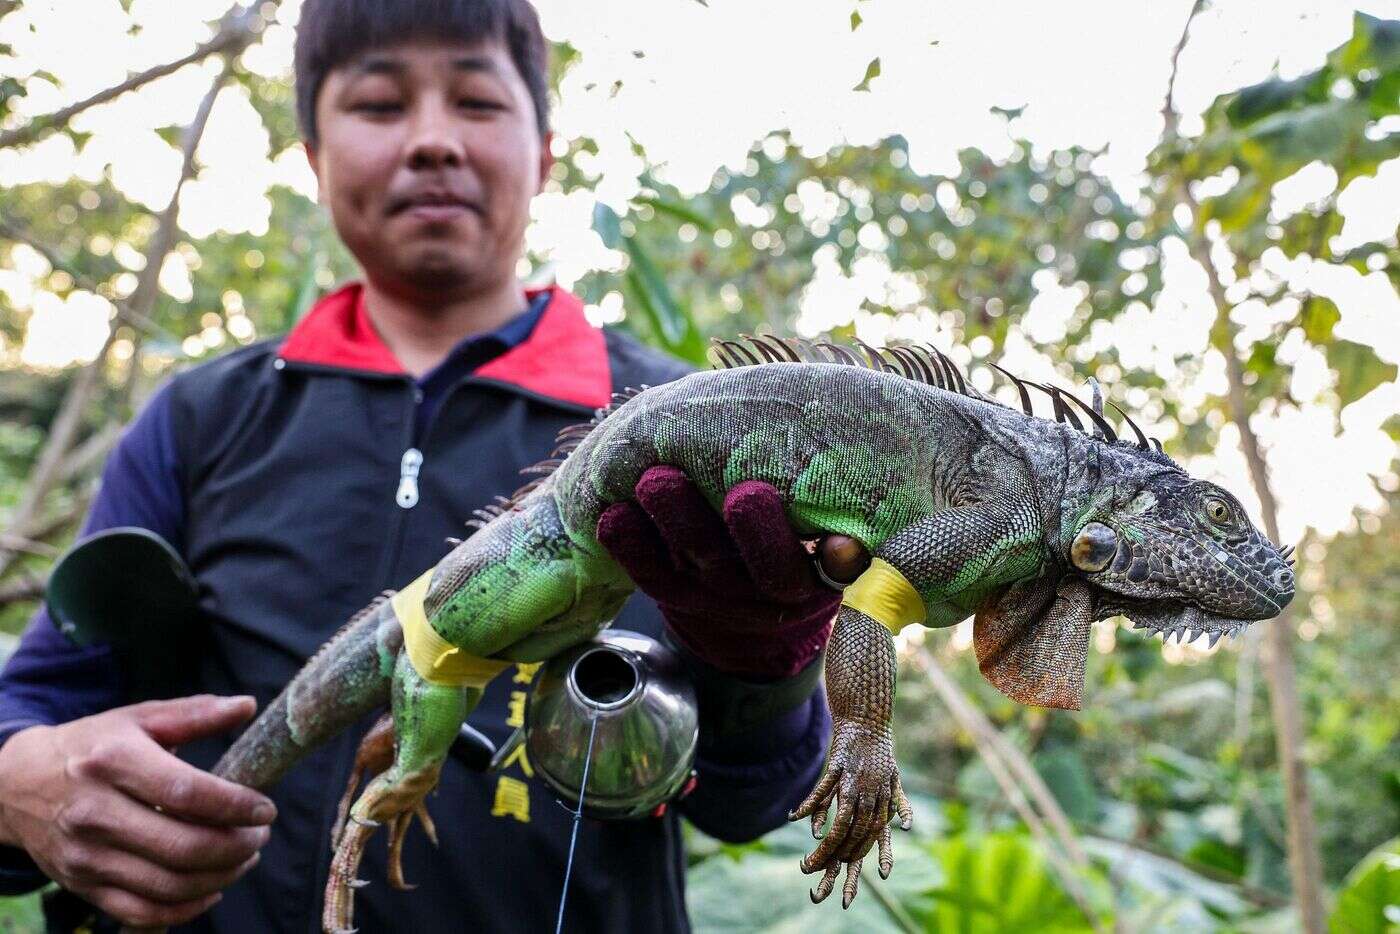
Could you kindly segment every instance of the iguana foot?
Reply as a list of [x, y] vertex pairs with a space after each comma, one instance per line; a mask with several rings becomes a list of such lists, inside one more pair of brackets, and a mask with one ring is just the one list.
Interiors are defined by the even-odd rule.
[[430, 837], [435, 840], [435, 831], [423, 808], [424, 797], [437, 785], [441, 765], [435, 764], [419, 771], [396, 775], [391, 771], [376, 777], [351, 809], [338, 841], [326, 886], [322, 923], [325, 934], [353, 934], [353, 891], [367, 883], [356, 876], [366, 844], [379, 825], [387, 823], [391, 828], [389, 877], [391, 883], [400, 888], [405, 887], [399, 861], [403, 837], [415, 813], [423, 818]]
[[410, 891], [417, 887], [405, 880], [402, 868], [402, 848], [408, 830], [414, 818], [418, 818], [430, 842], [435, 846], [438, 842], [435, 826], [424, 804], [421, 800], [414, 810], [401, 814], [390, 823], [389, 856], [387, 870], [388, 881], [391, 887], [400, 891]]
[[[821, 841], [813, 851], [799, 863], [803, 873], [825, 873], [810, 895], [814, 904], [823, 901], [832, 891], [842, 863], [847, 865], [842, 907], [847, 909], [857, 894], [863, 859], [872, 846], [878, 846], [880, 876], [887, 879], [893, 865], [889, 820], [897, 813], [902, 829], [908, 830], [912, 823], [912, 811], [903, 790], [893, 756], [893, 743], [887, 726], [877, 726], [838, 718], [835, 723], [831, 747], [824, 773], [813, 791], [789, 816], [789, 820], [811, 817], [813, 836]], [[822, 830], [834, 800], [837, 814], [823, 837]]]
[[366, 775], [378, 775], [387, 771], [393, 764], [395, 751], [394, 725], [392, 715], [384, 714], [364, 737], [357, 751], [354, 763], [344, 792], [338, 805], [336, 819], [332, 830], [330, 846], [333, 853], [337, 850], [349, 813], [362, 779]]

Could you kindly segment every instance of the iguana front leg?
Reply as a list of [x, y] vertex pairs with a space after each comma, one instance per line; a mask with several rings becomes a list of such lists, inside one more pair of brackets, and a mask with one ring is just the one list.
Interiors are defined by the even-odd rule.
[[[824, 839], [800, 864], [803, 872], [825, 872], [811, 898], [818, 903], [831, 893], [842, 862], [847, 865], [842, 904], [847, 908], [857, 893], [862, 861], [872, 845], [879, 845], [881, 877], [887, 877], [893, 863], [888, 822], [895, 812], [907, 830], [913, 815], [899, 781], [890, 726], [897, 672], [892, 632], [902, 620], [874, 618], [879, 611], [842, 605], [827, 651], [826, 681], [833, 721], [833, 736], [825, 772], [809, 797], [788, 817], [794, 820], [811, 815], [814, 836], [818, 835], [834, 800], [838, 811]], [[858, 589], [869, 574], [884, 574], [904, 591], [904, 605], [918, 607], [902, 621], [921, 621], [934, 626], [958, 622], [1006, 584], [1032, 575], [1040, 563], [1040, 528], [1031, 509], [1013, 504], [976, 504], [939, 512], [899, 532], [876, 549], [877, 563], [853, 587]]]
[[838, 810], [828, 833], [814, 851], [800, 862], [804, 873], [825, 872], [811, 898], [817, 904], [831, 893], [842, 862], [848, 864], [842, 904], [847, 908], [856, 894], [864, 855], [878, 842], [880, 876], [887, 879], [893, 864], [888, 823], [892, 812], [897, 812], [906, 831], [912, 823], [912, 811], [902, 789], [894, 758], [890, 727], [897, 667], [892, 635], [883, 624], [850, 606], [841, 606], [828, 646], [825, 667], [827, 692], [833, 720], [833, 733], [827, 764], [820, 782], [789, 818], [794, 820], [810, 815], [814, 837], [819, 837], [834, 799]]

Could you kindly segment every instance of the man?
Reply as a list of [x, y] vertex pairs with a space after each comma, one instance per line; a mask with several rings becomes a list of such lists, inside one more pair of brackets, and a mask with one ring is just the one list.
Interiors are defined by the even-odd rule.
[[[122, 682], [109, 651], [68, 646], [41, 612], [0, 680], [0, 816], [10, 893], [53, 879], [125, 922], [218, 932], [316, 930], [336, 803], [363, 730], [353, 730], [310, 755], [266, 797], [204, 773], [257, 704], [264, 706], [338, 626], [382, 589], [401, 586], [438, 561], [473, 509], [519, 485], [518, 470], [546, 456], [559, 429], [584, 419], [615, 390], [675, 378], [683, 369], [623, 337], [588, 327], [577, 299], [558, 288], [526, 294], [514, 274], [531, 201], [549, 172], [545, 43], [526, 0], [307, 0], [295, 49], [298, 107], [309, 157], [338, 233], [362, 266], [365, 280], [326, 296], [286, 338], [242, 349], [178, 376], [159, 391], [114, 452], [85, 530], [141, 525], [171, 540], [194, 572], [209, 643], [192, 674], [209, 696], [118, 708]], [[658, 596], [703, 696], [698, 788], [678, 808], [704, 830], [737, 841], [777, 826], [816, 780], [829, 727], [814, 667], [838, 598], [817, 584], [772, 489], [750, 484], [731, 495], [721, 520], [677, 471], [658, 467], [642, 477], [636, 501], [611, 508], [599, 533], [626, 568], [667, 561], [675, 574]], [[414, 893], [388, 889], [383, 848], [371, 847], [361, 874], [375, 883], [357, 893], [357, 921], [365, 931], [540, 931], [555, 921], [571, 817], [532, 781], [529, 759], [518, 753], [500, 774], [475, 775], [450, 760], [430, 806], [442, 845], [411, 835], [403, 859]], [[567, 907], [570, 930], [685, 931], [680, 830], [674, 809], [661, 818], [632, 823], [584, 824]], [[530, 672], [511, 669], [492, 685], [470, 722], [499, 742], [519, 723]], [[615, 625], [660, 635], [657, 605], [634, 598]], [[767, 552], [762, 586], [732, 572], [743, 565], [731, 534], [758, 540], [748, 553]]]

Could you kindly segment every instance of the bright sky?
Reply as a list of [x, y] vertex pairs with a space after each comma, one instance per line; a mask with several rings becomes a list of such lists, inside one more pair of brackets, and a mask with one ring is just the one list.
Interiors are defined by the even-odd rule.
[[[581, 59], [563, 79], [554, 124], [559, 137], [590, 136], [600, 152], [583, 168], [598, 179], [592, 189], [537, 198], [529, 244], [566, 286], [593, 269], [617, 269], [618, 259], [588, 227], [595, 199], [623, 210], [643, 168], [631, 145], [639, 142], [657, 173], [688, 193], [705, 189], [718, 166], [741, 168], [753, 144], [782, 128], [807, 153], [903, 134], [913, 169], [931, 175], [957, 172], [956, 151], [976, 146], [996, 158], [1009, 152], [1008, 128], [989, 108], [1026, 108], [1010, 129], [1045, 153], [1060, 146], [1109, 147], [1094, 167], [1130, 198], [1159, 131], [1169, 60], [1191, 0], [1068, 0], [1064, 2], [881, 0], [815, 3], [806, 0], [611, 0], [607, 3], [537, 0], [547, 35], [578, 48]], [[1303, 404], [1255, 416], [1283, 507], [1284, 537], [1293, 541], [1309, 526], [1328, 536], [1383, 506], [1376, 484], [1395, 488], [1395, 445], [1378, 427], [1400, 408], [1400, 384], [1389, 383], [1338, 414], [1324, 392], [1333, 379], [1318, 351], [1290, 332], [1278, 355], [1297, 364], [1293, 390]], [[60, 86], [30, 81], [30, 96], [15, 101], [20, 117], [49, 111], [190, 50], [229, 0], [134, 0], [128, 15], [116, 0], [83, 0], [83, 30], [72, 29], [72, 0], [27, 0], [0, 24], [0, 42], [14, 46], [14, 60], [0, 59], [0, 74], [45, 69]], [[1280, 74], [1308, 72], [1349, 35], [1354, 9], [1400, 18], [1400, 0], [1219, 0], [1196, 20], [1181, 62], [1175, 101], [1189, 135], [1215, 95]], [[154, 130], [188, 121], [214, 75], [212, 62], [191, 67], [78, 118], [74, 128], [94, 135], [80, 154], [60, 135], [22, 151], [0, 151], [0, 185], [96, 178], [106, 169], [119, 189], [146, 207], [163, 207], [175, 182], [179, 156]], [[314, 184], [298, 151], [271, 153], [267, 134], [241, 89], [220, 95], [198, 155], [204, 171], [182, 194], [180, 224], [195, 239], [217, 230], [264, 232], [269, 220], [268, 187], [283, 183], [314, 198]], [[1205, 346], [1212, 314], [1203, 272], [1176, 242], [1163, 251], [1166, 286], [1151, 306], [1138, 300], [1093, 334], [1094, 346], [1116, 349], [1124, 366], [1154, 369], [1190, 408], [1224, 391], [1224, 360]], [[893, 269], [877, 249], [850, 276], [819, 255], [798, 326], [810, 332], [853, 320], [865, 338], [910, 337], [950, 346], [936, 310], [926, 308], [906, 271]], [[0, 289], [31, 316], [21, 361], [51, 367], [90, 357], [102, 343], [111, 309], [93, 295], [58, 299], [38, 284], [48, 267], [33, 251], [17, 248], [0, 268]], [[1327, 296], [1342, 310], [1337, 335], [1373, 346], [1383, 359], [1400, 363], [1400, 301], [1382, 272], [1360, 273], [1279, 254], [1257, 272]], [[1036, 281], [1040, 294], [1007, 342], [1006, 365], [1031, 377], [1050, 377], [1067, 320], [1083, 296], [1047, 272]], [[1346, 221], [1338, 247], [1380, 240], [1378, 262], [1394, 261], [1400, 210], [1400, 163], [1391, 162], [1375, 178], [1354, 180], [1338, 199]], [[249, 67], [268, 76], [288, 75], [298, 0], [285, 0], [276, 24], [244, 58]], [[1275, 210], [1293, 212], [1335, 188], [1335, 175], [1316, 165], [1277, 187]], [[1250, 499], [1235, 436], [1226, 428], [1219, 453], [1192, 466]], [[1245, 342], [1293, 312], [1287, 299], [1274, 306], [1247, 301], [1232, 310]], [[893, 294], [911, 310], [897, 320], [861, 312], [863, 298]], [[188, 270], [172, 256], [161, 282], [176, 299], [188, 296]], [[878, 55], [882, 72], [863, 93], [852, 90]], [[822, 211], [821, 191], [809, 191], [813, 218]], [[1154, 407], [1145, 393], [1137, 400], [1151, 423]], [[863, 23], [850, 29], [853, 8]]]

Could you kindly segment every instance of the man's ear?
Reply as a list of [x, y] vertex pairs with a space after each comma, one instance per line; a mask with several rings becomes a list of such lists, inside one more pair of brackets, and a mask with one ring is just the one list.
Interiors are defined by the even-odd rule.
[[544, 134], [541, 147], [536, 192], [542, 191], [550, 176], [550, 172], [555, 161], [552, 152], [552, 141], [554, 137], [552, 132]]

